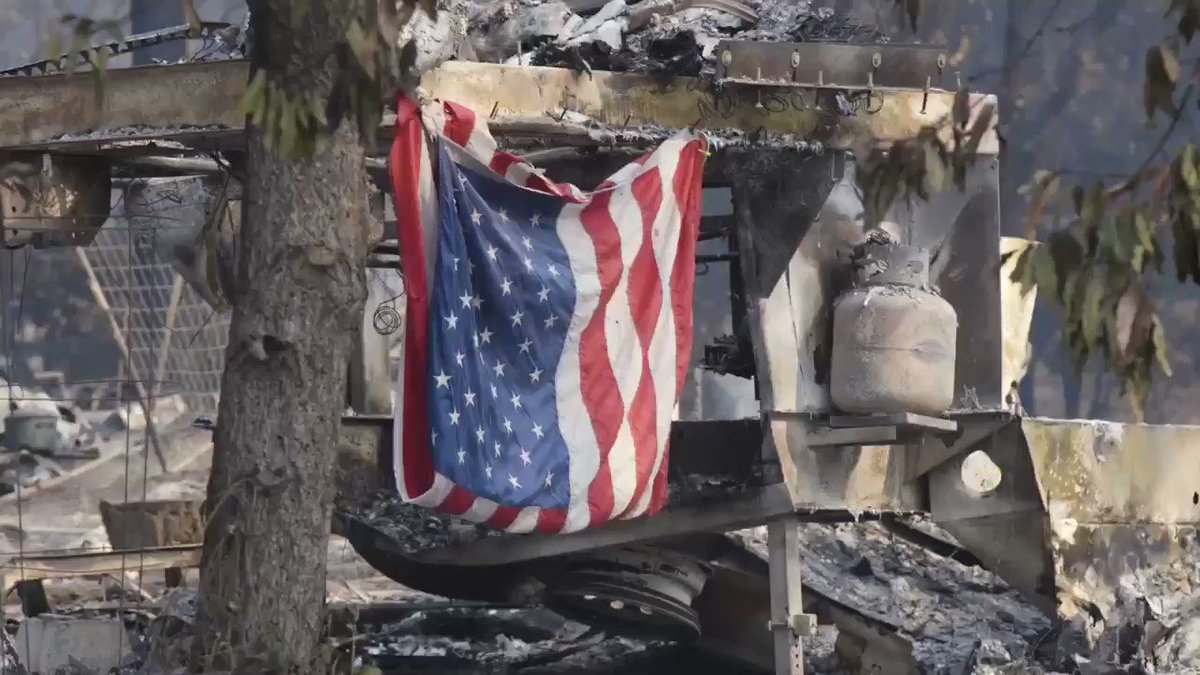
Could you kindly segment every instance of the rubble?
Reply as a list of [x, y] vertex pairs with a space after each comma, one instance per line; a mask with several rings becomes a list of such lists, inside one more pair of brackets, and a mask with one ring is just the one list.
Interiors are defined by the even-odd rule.
[[31, 673], [57, 673], [64, 669], [80, 673], [107, 672], [121, 666], [132, 653], [131, 641], [121, 620], [112, 618], [82, 618], [43, 615], [23, 620], [13, 641], [19, 662]]
[[603, 4], [588, 2], [539, 2], [535, 0], [508, 0], [495, 3], [476, 3], [467, 22], [470, 43], [478, 60], [526, 65], [566, 67], [576, 70], [602, 70], [676, 76], [712, 75], [715, 71], [714, 48], [721, 39], [871, 43], [887, 42], [882, 32], [837, 17], [830, 8], [814, 7], [810, 0], [695, 0], [677, 2], [612, 0]]

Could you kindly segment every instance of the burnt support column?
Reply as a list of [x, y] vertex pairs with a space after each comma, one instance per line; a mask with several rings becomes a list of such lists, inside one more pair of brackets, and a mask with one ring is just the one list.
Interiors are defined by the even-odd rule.
[[815, 627], [815, 617], [803, 613], [799, 538], [798, 534], [799, 520], [790, 515], [768, 523], [769, 576], [771, 609], [770, 627], [773, 635], [775, 674], [780, 675], [804, 675], [802, 641]]

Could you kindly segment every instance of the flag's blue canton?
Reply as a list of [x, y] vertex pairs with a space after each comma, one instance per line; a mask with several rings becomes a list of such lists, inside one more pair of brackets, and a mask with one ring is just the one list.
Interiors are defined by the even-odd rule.
[[443, 144], [439, 149], [440, 222], [431, 309], [429, 387], [433, 456], [438, 471], [472, 493], [506, 506], [566, 509], [569, 504], [569, 453], [559, 429], [554, 379], [574, 307], [575, 289], [566, 252], [555, 229], [562, 202], [455, 164]]

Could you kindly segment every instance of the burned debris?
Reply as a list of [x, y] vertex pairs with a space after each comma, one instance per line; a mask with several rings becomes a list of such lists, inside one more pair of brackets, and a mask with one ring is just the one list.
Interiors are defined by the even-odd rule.
[[825, 7], [815, 7], [808, 0], [796, 2], [728, 0], [646, 1], [635, 3], [614, 0], [601, 4], [593, 2], [522, 2], [510, 0], [477, 8], [469, 23], [476, 56], [479, 60], [525, 65], [561, 67], [582, 71], [638, 72], [666, 77], [712, 75], [717, 71], [715, 47], [722, 39], [777, 41], [860, 43], [886, 43], [886, 36], [870, 27], [854, 24]]
[[[420, 84], [425, 97], [468, 107], [503, 148], [591, 184], [677, 132], [707, 126], [710, 156], [697, 189], [729, 188], [731, 214], [699, 226], [714, 252], [697, 253], [694, 263], [728, 271], [716, 305], [712, 339], [690, 354], [689, 387], [709, 372], [739, 382], [749, 415], [715, 406], [670, 420], [671, 457], [662, 512], [567, 534], [514, 534], [469, 520], [495, 505], [468, 505], [453, 516], [416, 506], [392, 489], [398, 461], [389, 357], [405, 337], [403, 290], [374, 297], [359, 335], [345, 426], [346, 463], [333, 528], [404, 597], [380, 603], [349, 576], [341, 580], [357, 606], [326, 638], [349, 664], [408, 672], [756, 672], [864, 672], [902, 673], [1181, 672], [1197, 667], [1195, 471], [1196, 429], [1033, 420], [1013, 411], [1006, 397], [1025, 367], [1015, 343], [1025, 344], [1032, 302], [1014, 303], [1000, 261], [997, 165], [983, 162], [968, 176], [966, 193], [946, 193], [892, 215], [901, 224], [885, 238], [863, 221], [852, 152], [858, 142], [908, 138], [956, 101], [937, 76], [946, 66], [940, 50], [890, 47], [885, 36], [802, 1], [525, 2], [467, 3], [419, 26], [432, 68]], [[204, 79], [214, 93], [200, 110], [110, 110], [117, 128], [46, 112], [33, 130], [0, 123], [6, 145], [64, 157], [81, 147], [108, 160], [130, 194], [151, 198], [166, 192], [192, 200], [188, 225], [144, 248], [173, 261], [177, 282], [215, 307], [226, 305], [237, 196], [203, 188], [230, 173], [225, 159], [243, 152], [236, 102], [245, 80], [244, 33], [223, 29], [206, 61], [117, 76], [109, 83], [119, 99], [154, 79], [154, 92], [182, 91], [173, 71]], [[169, 667], [155, 646], [186, 635], [192, 620], [185, 591], [135, 588], [111, 550], [37, 556], [20, 549], [28, 533], [19, 531], [8, 569], [63, 569], [85, 559], [92, 569], [121, 570], [120, 606], [76, 612], [79, 633], [119, 630], [130, 649], [102, 667]], [[156, 545], [104, 537], [174, 577], [197, 562], [202, 482], [170, 485], [126, 511], [106, 504], [118, 474], [112, 474], [83, 520], [112, 530], [120, 517], [141, 519], [127, 530]], [[881, 308], [879, 283], [853, 284], [853, 264], [869, 243], [874, 271], [893, 275], [887, 293], [940, 292], [938, 320], [915, 321], [906, 344], [883, 343], [897, 331], [863, 329], [838, 342], [837, 298], [853, 297], [864, 315]], [[937, 369], [937, 394], [914, 405], [902, 383], [869, 400], [857, 395], [883, 378], [861, 369], [841, 383], [837, 350], [907, 350], [910, 381]], [[5, 626], [5, 664], [30, 632], [57, 629], [58, 617]], [[374, 267], [394, 267], [400, 244], [388, 240], [373, 252]], [[53, 513], [30, 479], [29, 515]], [[163, 422], [159, 426], [191, 443], [209, 433]], [[61, 437], [25, 445], [62, 452]], [[391, 175], [374, 156], [367, 162], [377, 180]], [[378, 141], [384, 146], [396, 131], [390, 118]], [[20, 96], [22, 83], [27, 68], [6, 84]], [[879, 359], [885, 376], [903, 359]], [[980, 151], [999, 154], [994, 132]], [[386, 331], [371, 319], [392, 310]], [[910, 255], [896, 256], [894, 236]]]

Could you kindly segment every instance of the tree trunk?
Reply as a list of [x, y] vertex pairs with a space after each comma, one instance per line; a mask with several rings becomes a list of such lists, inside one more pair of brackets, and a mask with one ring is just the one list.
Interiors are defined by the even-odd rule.
[[[260, 129], [247, 126], [248, 160], [238, 258], [238, 277], [206, 507], [209, 521], [204, 542], [194, 666], [245, 672], [317, 672], [325, 593], [326, 556], [334, 480], [334, 465], [353, 331], [361, 320], [365, 295], [364, 272], [370, 225], [363, 149], [355, 123], [347, 118], [309, 160], [283, 157], [267, 147]], [[344, 0], [303, 0], [303, 13], [295, 25], [289, 1], [252, 0], [253, 64], [292, 95], [304, 94], [323, 106], [335, 84], [337, 47], [345, 34], [348, 18]]]

